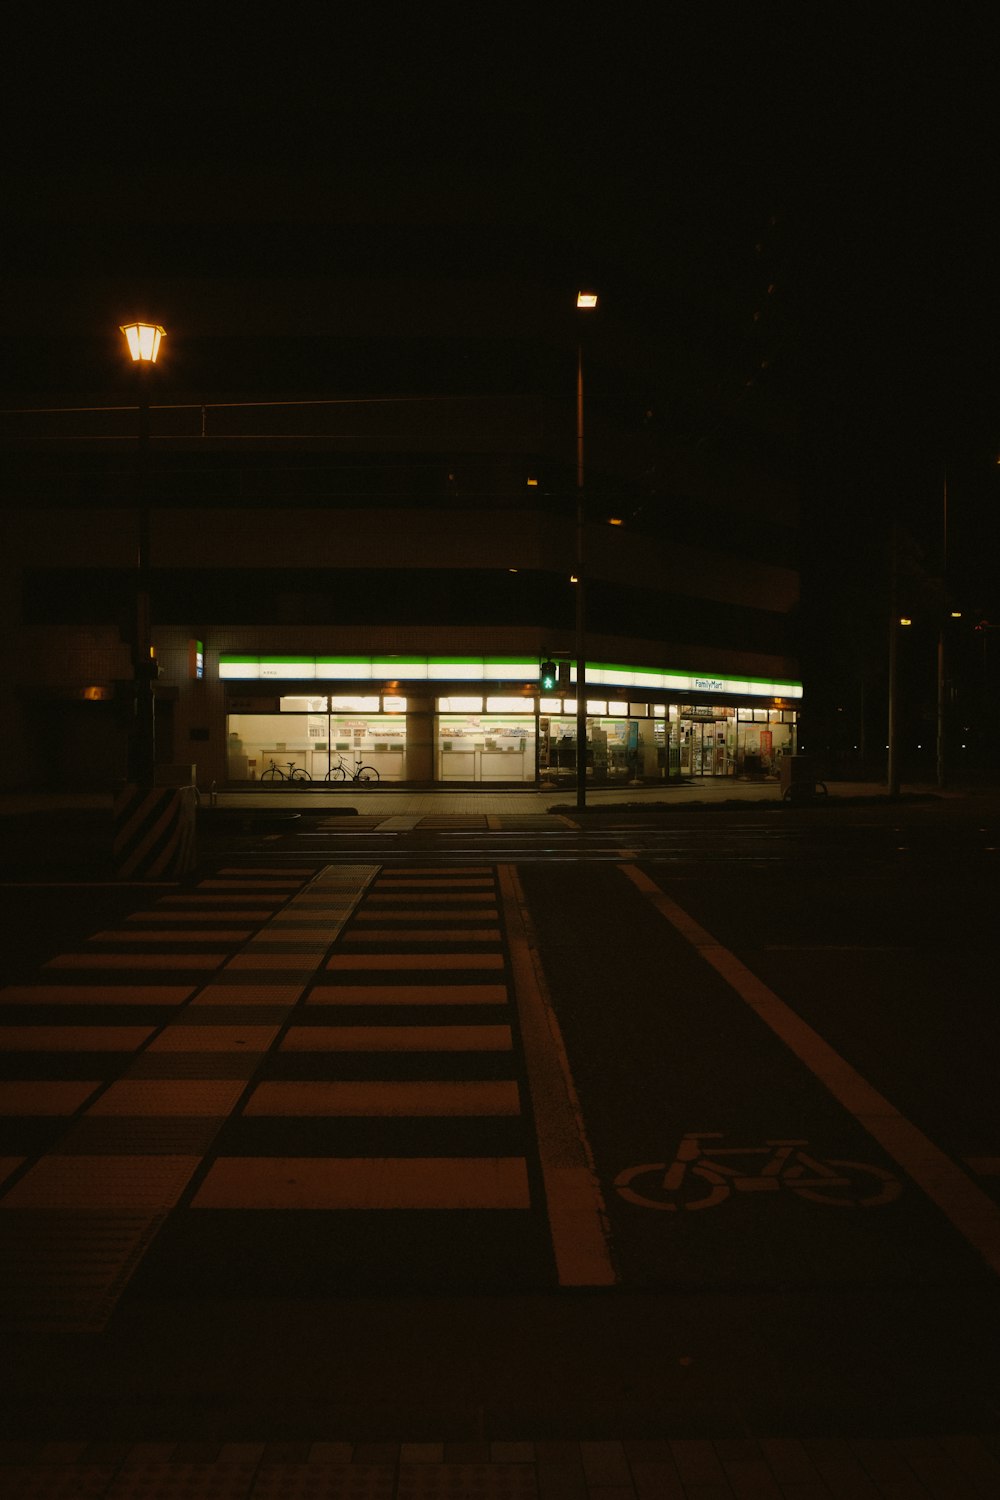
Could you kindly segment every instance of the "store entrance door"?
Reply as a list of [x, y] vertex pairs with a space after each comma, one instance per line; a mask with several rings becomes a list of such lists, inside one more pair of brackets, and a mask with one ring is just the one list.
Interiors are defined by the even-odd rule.
[[681, 774], [695, 776], [725, 776], [732, 773], [732, 736], [729, 726], [730, 722], [724, 718], [712, 721], [681, 718]]

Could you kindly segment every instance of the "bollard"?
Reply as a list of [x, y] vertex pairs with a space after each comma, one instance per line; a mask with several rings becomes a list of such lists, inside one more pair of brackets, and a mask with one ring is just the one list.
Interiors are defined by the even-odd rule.
[[155, 878], [173, 878], [191, 873], [195, 867], [196, 849], [195, 831], [196, 815], [196, 795], [194, 786], [147, 788], [125, 783], [116, 796], [114, 806], [113, 860], [116, 876], [120, 879]]

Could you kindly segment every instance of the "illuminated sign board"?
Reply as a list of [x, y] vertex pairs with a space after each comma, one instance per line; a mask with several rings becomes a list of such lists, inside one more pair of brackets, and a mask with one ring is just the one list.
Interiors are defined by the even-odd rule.
[[[219, 678], [249, 680], [403, 682], [421, 681], [468, 682], [513, 681], [538, 682], [538, 659], [487, 657], [330, 657], [224, 654], [219, 657]], [[681, 672], [588, 662], [586, 669], [588, 689], [600, 686], [684, 693], [709, 693], [765, 698], [802, 699], [801, 682], [738, 677], [724, 679]]]

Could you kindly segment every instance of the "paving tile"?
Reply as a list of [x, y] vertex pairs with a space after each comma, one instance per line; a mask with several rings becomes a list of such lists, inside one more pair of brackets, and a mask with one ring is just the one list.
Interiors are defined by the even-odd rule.
[[706, 1440], [671, 1440], [670, 1446], [672, 1457], [683, 1483], [687, 1486], [694, 1484], [706, 1484], [727, 1485], [723, 1468], [715, 1452], [713, 1443]]
[[444, 1463], [479, 1464], [488, 1462], [490, 1458], [490, 1446], [487, 1441], [464, 1441], [444, 1442]]
[[[348, 1441], [318, 1441], [310, 1444], [308, 1460], [310, 1464], [346, 1464], [352, 1461], [354, 1445]], [[265, 1445], [261, 1445], [262, 1452]]]
[[734, 1495], [740, 1500], [782, 1500], [782, 1490], [765, 1462], [761, 1459], [743, 1458], [723, 1461], [723, 1468]]
[[1000, 1495], [1000, 1457], [989, 1448], [981, 1438], [973, 1436], [940, 1437], [939, 1444], [952, 1459], [961, 1472], [980, 1485], [984, 1494]]
[[536, 1482], [540, 1500], [587, 1500], [588, 1492], [581, 1464], [575, 1462], [542, 1461], [536, 1464]]
[[578, 1442], [569, 1440], [535, 1440], [536, 1463], [573, 1464], [582, 1475], [583, 1471]]
[[624, 1442], [623, 1446], [630, 1463], [639, 1462], [666, 1462], [673, 1463], [670, 1444], [666, 1439], [631, 1439]]
[[444, 1461], [444, 1442], [405, 1442], [401, 1444], [400, 1459], [400, 1464], [415, 1463], [429, 1463], [441, 1465]]
[[4, 1500], [46, 1500], [87, 1500], [91, 1497], [103, 1497], [109, 1494], [108, 1487], [116, 1473], [113, 1466], [83, 1463], [71, 1465], [49, 1465], [15, 1466], [0, 1470], [0, 1478], [4, 1486]]
[[[103, 1495], [103, 1500], [167, 1500], [248, 1500], [255, 1487], [256, 1464], [170, 1461], [166, 1463], [150, 1463], [121, 1468]], [[179, 1444], [182, 1449], [190, 1445]]]
[[175, 1463], [206, 1464], [215, 1463], [219, 1456], [221, 1444], [213, 1441], [179, 1441], [170, 1460]]
[[311, 1444], [302, 1442], [291, 1441], [289, 1442], [270, 1442], [265, 1445], [265, 1450], [261, 1460], [262, 1465], [279, 1464], [303, 1464], [308, 1462]]
[[819, 1482], [819, 1477], [813, 1461], [798, 1439], [761, 1439], [758, 1447], [775, 1477], [781, 1484], [815, 1484]]
[[524, 1441], [497, 1440], [490, 1442], [490, 1460], [494, 1463], [533, 1463], [536, 1458], [536, 1451], [534, 1442]]
[[582, 1441], [580, 1445], [580, 1456], [588, 1486], [591, 1491], [597, 1486], [627, 1486], [631, 1491], [631, 1473], [622, 1443], [617, 1441]]
[[173, 1441], [157, 1442], [150, 1441], [132, 1444], [122, 1466], [126, 1467], [137, 1464], [160, 1463], [169, 1462], [177, 1448], [177, 1443]]
[[908, 1440], [897, 1445], [919, 1481], [933, 1500], [972, 1500], [980, 1495], [994, 1497], [996, 1492], [991, 1488], [983, 1490], [976, 1480], [959, 1468], [953, 1456], [937, 1441], [927, 1440]]
[[534, 1465], [526, 1463], [491, 1463], [483, 1465], [455, 1464], [430, 1465], [426, 1464], [400, 1465], [397, 1489], [398, 1500], [431, 1500], [439, 1496], [449, 1500], [466, 1500], [472, 1496], [482, 1496], [486, 1500], [534, 1500], [538, 1493]]
[[686, 1500], [686, 1492], [671, 1458], [659, 1460], [631, 1460], [631, 1468], [635, 1490], [638, 1500]]
[[395, 1465], [398, 1461], [400, 1444], [393, 1442], [366, 1441], [355, 1444], [352, 1462], [359, 1463], [381, 1465]]
[[44, 1443], [41, 1447], [37, 1459], [38, 1464], [51, 1465], [71, 1463], [78, 1463], [82, 1460], [88, 1445], [86, 1440], [74, 1441], [52, 1441]]

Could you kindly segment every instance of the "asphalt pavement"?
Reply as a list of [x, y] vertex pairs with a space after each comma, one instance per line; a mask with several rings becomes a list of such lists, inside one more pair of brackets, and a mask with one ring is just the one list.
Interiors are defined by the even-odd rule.
[[350, 815], [320, 795], [223, 793], [208, 814], [197, 869], [179, 881], [116, 883], [94, 842], [108, 799], [32, 806], [6, 799], [5, 903], [16, 924], [3, 977], [0, 1229], [6, 1333], [0, 1477], [3, 1494], [766, 1495], [993, 1495], [999, 1491], [997, 1189], [988, 1164], [1000, 1155], [991, 1090], [998, 1040], [988, 990], [995, 870], [991, 795], [914, 787], [890, 805], [876, 788], [839, 786], [824, 808], [777, 807], [775, 787], [678, 788], [596, 793], [587, 837], [568, 804], [538, 792], [375, 792]]

